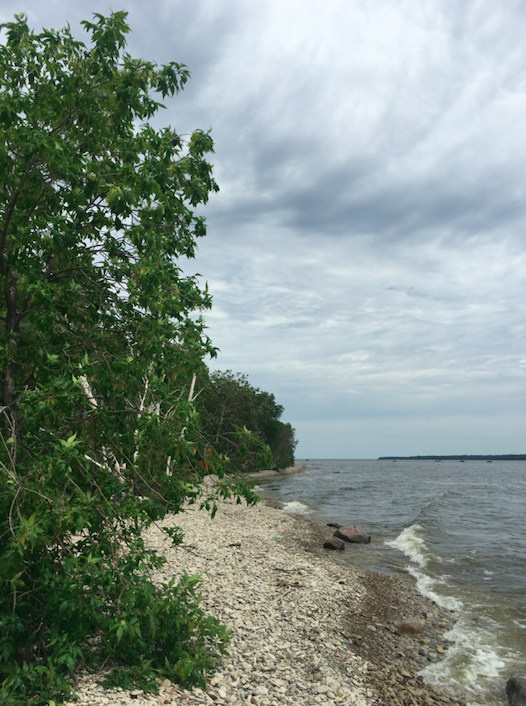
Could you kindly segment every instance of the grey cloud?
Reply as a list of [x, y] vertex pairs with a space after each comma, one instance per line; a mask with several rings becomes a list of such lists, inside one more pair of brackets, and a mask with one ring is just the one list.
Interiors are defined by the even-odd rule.
[[[172, 123], [181, 133], [212, 127], [217, 153], [211, 157], [221, 190], [204, 209], [210, 233], [200, 244], [197, 260], [184, 265], [188, 272], [201, 272], [214, 296], [214, 308], [207, 318], [211, 339], [222, 350], [215, 366], [247, 373], [254, 384], [275, 393], [300, 437], [299, 455], [334, 457], [398, 454], [524, 452], [526, 374], [524, 289], [526, 284], [525, 209], [526, 51], [523, 40], [525, 3], [485, 0], [475, 3], [372, 0], [366, 4], [309, 0], [216, 3], [211, 0], [161, 0], [153, 6], [130, 0], [130, 52], [160, 62], [172, 60], [188, 64], [193, 79], [158, 118], [158, 124]], [[95, 0], [87, 11], [81, 2], [25, 0], [30, 21], [57, 27], [69, 20], [73, 28], [92, 11], [107, 13], [107, 5]], [[3, 22], [21, 9], [19, 1], [5, 0], [0, 11]]]

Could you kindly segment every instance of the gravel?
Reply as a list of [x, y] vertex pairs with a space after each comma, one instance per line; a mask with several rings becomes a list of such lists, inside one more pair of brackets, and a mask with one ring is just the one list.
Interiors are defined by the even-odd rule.
[[[144, 534], [148, 547], [167, 557], [167, 564], [153, 578], [162, 583], [185, 572], [202, 575], [202, 610], [220, 619], [233, 633], [228, 655], [208, 677], [206, 689], [186, 690], [164, 679], [157, 694], [104, 688], [100, 684], [102, 673], [79, 672], [74, 679], [78, 700], [68, 705], [109, 706], [152, 704], [228, 704], [234, 706], [367, 706], [375, 704], [458, 704], [464, 706], [463, 696], [447, 694], [434, 685], [424, 685], [416, 673], [425, 664], [442, 656], [436, 647], [447, 650], [442, 634], [451, 627], [451, 616], [420, 596], [412, 584], [384, 574], [358, 572], [354, 567], [337, 563], [329, 552], [318, 553], [328, 531], [303, 517], [282, 513], [277, 502], [266, 498], [254, 508], [228, 500], [221, 503], [214, 520], [206, 512], [187, 507], [185, 512], [165, 519], [162, 524], [181, 526], [185, 534], [183, 545], [173, 548], [170, 539], [155, 525]], [[425, 625], [423, 634], [400, 636], [393, 624], [399, 617], [420, 619]]]

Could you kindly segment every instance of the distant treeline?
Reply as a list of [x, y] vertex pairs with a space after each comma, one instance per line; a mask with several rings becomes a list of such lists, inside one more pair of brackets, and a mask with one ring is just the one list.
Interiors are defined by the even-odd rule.
[[377, 460], [394, 460], [392, 461], [404, 460], [482, 460], [526, 461], [526, 454], [504, 454], [502, 455], [450, 455], [440, 456], [436, 455], [403, 457], [393, 456], [381, 457]]
[[[274, 394], [266, 392], [252, 386], [245, 375], [238, 373], [234, 374], [231, 370], [210, 372], [206, 368], [198, 378], [198, 391], [195, 397], [195, 405], [200, 417], [202, 428], [206, 437], [215, 450], [227, 456], [235, 469], [242, 471], [250, 471], [268, 468], [283, 469], [293, 465], [295, 460], [294, 453], [297, 442], [294, 428], [280, 419], [285, 408], [276, 402]], [[248, 441], [240, 431], [244, 429], [252, 432], [252, 440]]]

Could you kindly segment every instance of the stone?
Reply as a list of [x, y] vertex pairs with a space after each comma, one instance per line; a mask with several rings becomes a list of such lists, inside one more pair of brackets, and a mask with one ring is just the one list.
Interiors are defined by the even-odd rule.
[[371, 537], [357, 528], [347, 526], [343, 526], [338, 528], [334, 534], [334, 536], [344, 540], [351, 543], [368, 543], [371, 541]]
[[526, 677], [520, 677], [512, 676], [506, 683], [506, 692], [510, 706], [526, 706]]
[[338, 550], [342, 551], [345, 547], [345, 542], [341, 539], [335, 536], [331, 536], [325, 540], [323, 547], [327, 549], [334, 550]]
[[398, 632], [402, 634], [419, 634], [423, 632], [424, 626], [421, 622], [417, 620], [407, 619], [401, 619], [394, 622], [394, 625]]

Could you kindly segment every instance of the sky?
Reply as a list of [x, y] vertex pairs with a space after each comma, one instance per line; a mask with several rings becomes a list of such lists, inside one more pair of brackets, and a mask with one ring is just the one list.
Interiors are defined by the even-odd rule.
[[[199, 273], [213, 295], [214, 307], [206, 316], [210, 338], [221, 351], [211, 367], [245, 373], [254, 386], [273, 393], [285, 410], [282, 418], [297, 429], [297, 458], [374, 458], [385, 455], [526, 453], [526, 234], [526, 1], [520, 0], [275, 0], [124, 0], [112, 10], [128, 9], [130, 54], [160, 63], [175, 61], [187, 64], [193, 78], [156, 119], [157, 126], [169, 124], [186, 137], [195, 129], [212, 129], [214, 174], [220, 188], [202, 211], [208, 222], [208, 236], [200, 242], [197, 260], [184, 264], [185, 272]], [[34, 29], [69, 26], [79, 38], [88, 38], [79, 23], [95, 12], [110, 14], [109, 4], [95, 0], [1, 0], [0, 23], [23, 11]]]

